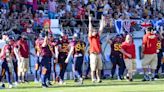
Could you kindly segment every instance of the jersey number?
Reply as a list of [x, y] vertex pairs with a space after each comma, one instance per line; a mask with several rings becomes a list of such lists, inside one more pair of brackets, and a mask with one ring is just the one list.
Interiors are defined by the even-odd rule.
[[68, 50], [68, 44], [63, 44], [62, 47], [62, 52], [67, 52]]
[[84, 44], [80, 45], [82, 44], [77, 44], [75, 47], [76, 52], [77, 51], [84, 50], [85, 49], [85, 45]]
[[158, 50], [161, 49], [161, 42], [159, 41], [158, 40], [157, 47]]
[[114, 44], [114, 49], [115, 51], [119, 51], [121, 48], [121, 44]]

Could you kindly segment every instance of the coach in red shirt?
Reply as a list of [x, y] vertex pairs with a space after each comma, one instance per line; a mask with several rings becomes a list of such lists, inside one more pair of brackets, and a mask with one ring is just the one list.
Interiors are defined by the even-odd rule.
[[[157, 64], [157, 40], [158, 42], [157, 36], [153, 33], [153, 29], [154, 28], [150, 27], [146, 30], [146, 33], [143, 38], [142, 47], [142, 51], [141, 55], [143, 59], [142, 61], [142, 65], [144, 72], [144, 77], [143, 81], [154, 80], [155, 68], [156, 70]], [[147, 69], [150, 65], [151, 73], [153, 75], [149, 76], [148, 77]]]
[[136, 60], [135, 62], [136, 57], [135, 46], [133, 42], [132, 37], [129, 33], [126, 37], [125, 42], [122, 43], [121, 47], [121, 51], [123, 54], [124, 59], [127, 70], [128, 70], [127, 77], [129, 80], [129, 81], [133, 81], [133, 76], [132, 78], [133, 74], [133, 73], [136, 69]]
[[22, 38], [18, 41], [17, 45], [18, 43], [18, 48], [20, 59], [19, 57], [18, 64], [18, 72], [19, 82], [21, 78], [19, 77], [22, 76], [22, 82], [25, 82], [25, 76], [28, 70], [29, 66], [29, 48], [28, 43], [26, 39], [26, 36], [24, 35], [22, 35]]
[[[93, 17], [89, 16], [89, 31], [88, 36], [90, 47], [90, 60], [91, 74], [92, 82], [98, 81], [96, 82], [101, 83], [100, 74], [101, 76], [102, 65], [102, 61], [100, 57], [101, 50], [100, 37], [101, 34], [103, 30], [105, 21], [104, 22], [104, 18], [103, 15], [101, 21], [100, 19], [100, 24], [99, 33], [94, 27], [93, 29], [92, 24], [91, 22], [92, 18]], [[95, 73], [96, 71], [96, 75], [95, 77]], [[98, 79], [95, 79], [96, 78]]]

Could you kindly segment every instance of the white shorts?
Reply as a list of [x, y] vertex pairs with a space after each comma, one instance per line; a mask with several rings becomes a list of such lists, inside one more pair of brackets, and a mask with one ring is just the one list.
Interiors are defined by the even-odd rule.
[[90, 65], [91, 71], [102, 70], [102, 69], [103, 64], [102, 66], [102, 61], [100, 55], [101, 54], [96, 54], [92, 53], [90, 55]]
[[18, 71], [21, 72], [27, 72], [29, 67], [29, 58], [20, 57], [20, 60], [18, 60]]

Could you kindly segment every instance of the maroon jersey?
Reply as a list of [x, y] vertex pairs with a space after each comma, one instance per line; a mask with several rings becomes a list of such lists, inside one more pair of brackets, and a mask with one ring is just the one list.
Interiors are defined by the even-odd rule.
[[48, 45], [44, 47], [42, 47], [41, 54], [43, 57], [52, 57], [52, 54], [50, 49]]
[[164, 53], [164, 37], [161, 41], [161, 45]]
[[72, 41], [71, 43], [74, 47], [74, 53], [72, 54], [76, 55], [81, 54], [84, 56], [85, 46], [86, 46], [85, 42], [78, 40], [80, 41]]
[[7, 58], [7, 57], [11, 57], [12, 50], [12, 46], [8, 44], [6, 44], [3, 49], [3, 50], [1, 58], [3, 60]]
[[48, 42], [47, 46], [41, 48], [41, 55], [44, 56], [48, 57], [52, 57], [54, 53], [54, 50], [53, 45], [54, 45], [52, 40], [49, 39]]
[[158, 39], [157, 44], [157, 49], [161, 51], [162, 49], [162, 43], [160, 42], [162, 42], [160, 38], [157, 36]]
[[53, 40], [55, 39], [50, 39], [52, 40], [49, 40], [49, 45], [48, 45], [51, 51], [52, 55], [56, 54], [55, 53], [55, 46], [57, 46], [57, 41]]
[[42, 46], [44, 39], [40, 38], [38, 38], [35, 42], [35, 50], [38, 56], [40, 55]]
[[160, 34], [156, 34], [157, 40], [157, 48], [158, 52], [156, 52], [160, 55], [162, 55], [162, 40], [160, 36]]
[[116, 37], [112, 40], [111, 49], [111, 56], [121, 56], [122, 58], [122, 53], [120, 52], [121, 48], [121, 43], [122, 45], [123, 39], [120, 37]]
[[59, 53], [63, 53], [68, 54], [69, 50], [68, 48], [69, 44], [69, 41], [59, 41], [58, 43], [59, 49]]
[[22, 57], [27, 58], [29, 57], [29, 47], [27, 41], [28, 40], [20, 39], [18, 42], [18, 46], [20, 47], [19, 52]]

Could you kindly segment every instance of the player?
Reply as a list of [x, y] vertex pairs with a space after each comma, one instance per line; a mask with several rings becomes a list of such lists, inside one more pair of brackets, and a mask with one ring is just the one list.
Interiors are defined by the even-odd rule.
[[121, 35], [117, 34], [114, 38], [115, 39], [111, 39], [111, 40], [107, 38], [108, 43], [111, 45], [111, 53], [110, 57], [113, 65], [112, 68], [111, 75], [112, 73], [112, 78], [114, 78], [114, 76], [117, 64], [119, 66], [118, 79], [118, 80], [122, 80], [123, 79], [124, 65], [123, 55], [120, 51], [121, 49], [121, 45], [123, 41]]
[[84, 42], [78, 38], [81, 37], [76, 34], [74, 34], [73, 39], [71, 43], [71, 45], [69, 53], [66, 60], [65, 61], [67, 64], [70, 58], [71, 54], [73, 54], [73, 69], [75, 77], [76, 78], [77, 77], [78, 78], [78, 82], [81, 84], [83, 84], [82, 72], [83, 60], [85, 52], [85, 45], [86, 47], [85, 42]]
[[44, 40], [45, 34], [44, 32], [41, 32], [38, 39], [35, 41], [35, 48], [37, 59], [35, 63], [35, 69], [34, 78], [34, 82], [38, 82], [38, 78], [37, 80], [38, 76], [38, 70], [40, 70], [40, 73], [39, 73], [41, 77], [41, 46]]
[[68, 47], [69, 45], [68, 36], [64, 34], [62, 37], [62, 40], [58, 42], [58, 49], [56, 53], [55, 51], [55, 53], [59, 54], [55, 56], [57, 56], [57, 61], [58, 59], [57, 63], [59, 64], [60, 68], [60, 72], [58, 77], [56, 78], [59, 79], [59, 84], [65, 84], [64, 79], [64, 75], [67, 67], [67, 63], [65, 63], [65, 61], [67, 57], [69, 51]]
[[[6, 72], [6, 78], [9, 84], [9, 88], [12, 88], [13, 86], [11, 79], [13, 69], [13, 65], [12, 58], [13, 57], [12, 46], [13, 42], [12, 44], [11, 38], [10, 38], [6, 40], [6, 44], [7, 43], [3, 48], [1, 52], [0, 59], [1, 57], [2, 63], [1, 67], [2, 69], [0, 75], [0, 82], [2, 82], [2, 80], [5, 75]], [[3, 87], [5, 87], [3, 83], [2, 86]]]

